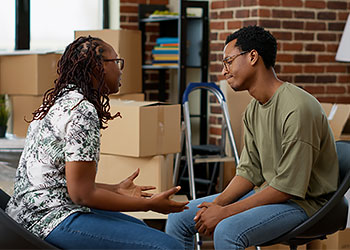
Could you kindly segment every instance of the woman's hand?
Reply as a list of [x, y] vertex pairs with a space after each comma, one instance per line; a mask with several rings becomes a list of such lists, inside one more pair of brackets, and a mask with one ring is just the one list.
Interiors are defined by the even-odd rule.
[[166, 214], [176, 212], [180, 212], [189, 207], [185, 206], [189, 203], [187, 202], [177, 202], [170, 199], [170, 195], [171, 196], [178, 192], [181, 188], [182, 187], [178, 186], [170, 189], [161, 193], [153, 195], [149, 200], [150, 204], [150, 210], [161, 213]]
[[146, 191], [155, 189], [157, 187], [151, 186], [141, 186], [135, 185], [134, 181], [139, 174], [140, 170], [139, 167], [134, 173], [124, 180], [118, 184], [117, 184], [115, 188], [115, 192], [120, 194], [123, 195], [140, 198], [141, 197], [150, 197], [154, 194], [150, 193], [146, 192]]

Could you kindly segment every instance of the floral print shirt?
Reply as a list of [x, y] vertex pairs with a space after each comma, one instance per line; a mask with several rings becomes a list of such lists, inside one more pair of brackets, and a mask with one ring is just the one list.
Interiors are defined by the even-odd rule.
[[44, 238], [61, 222], [69, 215], [76, 212], [90, 212], [89, 208], [74, 204], [69, 196], [66, 183], [65, 170], [65, 163], [72, 161], [94, 161], [98, 162], [99, 158], [100, 136], [100, 127], [97, 112], [94, 106], [83, 97], [76, 89], [65, 93], [62, 97], [58, 98], [45, 117], [41, 120], [36, 120], [31, 123], [28, 129], [24, 150], [22, 154], [16, 174], [14, 193], [9, 202], [6, 211], [11, 217], [30, 231], [39, 237]]

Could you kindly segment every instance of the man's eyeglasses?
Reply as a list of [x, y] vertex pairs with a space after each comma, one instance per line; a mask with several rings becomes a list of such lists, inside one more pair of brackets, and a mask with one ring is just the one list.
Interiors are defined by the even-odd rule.
[[124, 59], [122, 58], [117, 58], [113, 59], [102, 59], [105, 61], [114, 61], [118, 66], [120, 70], [123, 70], [124, 66]]
[[229, 64], [230, 66], [234, 60], [239, 56], [249, 52], [250, 51], [244, 51], [238, 54], [234, 55], [224, 58], [222, 62], [223, 64], [223, 65], [228, 72], [229, 68]]

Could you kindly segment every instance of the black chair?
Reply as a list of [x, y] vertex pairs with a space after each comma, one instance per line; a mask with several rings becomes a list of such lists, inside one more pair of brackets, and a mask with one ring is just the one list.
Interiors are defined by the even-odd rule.
[[9, 216], [4, 212], [6, 205], [11, 197], [0, 188], [0, 248], [3, 249], [57, 249], [57, 248], [31, 233], [15, 221]]
[[326, 239], [326, 236], [345, 229], [347, 223], [348, 209], [348, 202], [344, 196], [350, 186], [350, 141], [337, 141], [336, 145], [339, 163], [339, 176], [340, 182], [337, 190], [323, 207], [312, 216], [304, 222], [289, 232], [277, 238], [259, 245], [262, 246], [268, 246], [276, 244], [282, 244], [289, 245], [291, 249], [297, 249], [297, 246], [302, 245], [317, 239]]

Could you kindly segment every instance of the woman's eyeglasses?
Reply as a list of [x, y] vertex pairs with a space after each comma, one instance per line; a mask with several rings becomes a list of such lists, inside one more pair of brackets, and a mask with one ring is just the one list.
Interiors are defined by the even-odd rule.
[[120, 70], [123, 70], [124, 66], [124, 59], [122, 58], [117, 58], [113, 59], [102, 59], [105, 61], [114, 61], [118, 66]]

